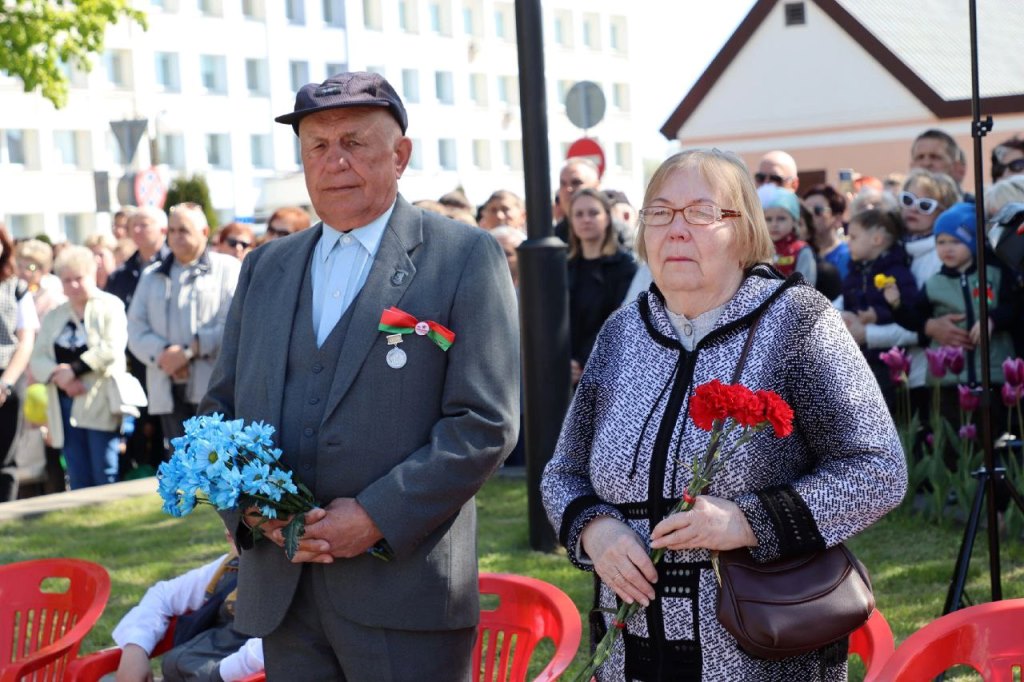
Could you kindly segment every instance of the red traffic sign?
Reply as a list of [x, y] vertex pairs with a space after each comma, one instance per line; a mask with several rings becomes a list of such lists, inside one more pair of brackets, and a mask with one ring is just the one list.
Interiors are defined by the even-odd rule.
[[136, 173], [134, 184], [134, 192], [137, 206], [154, 206], [162, 209], [166, 198], [167, 191], [156, 168], [151, 167]]
[[603, 150], [596, 140], [589, 138], [581, 138], [572, 143], [569, 148], [567, 154], [567, 158], [581, 157], [590, 159], [597, 165], [599, 173], [599, 177], [603, 175], [605, 168], [605, 156]]

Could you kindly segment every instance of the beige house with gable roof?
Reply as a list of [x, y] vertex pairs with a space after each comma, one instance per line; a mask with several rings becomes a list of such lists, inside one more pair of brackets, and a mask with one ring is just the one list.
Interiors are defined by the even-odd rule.
[[[795, 156], [804, 188], [822, 180], [836, 184], [838, 168], [852, 167], [861, 174], [879, 177], [908, 170], [911, 141], [927, 128], [941, 128], [955, 137], [973, 164], [971, 128], [971, 72], [968, 3], [963, 0], [923, 0], [916, 2], [884, 0], [759, 0], [660, 130], [686, 147], [715, 146], [736, 151], [753, 167], [764, 152], [780, 147]], [[978, 4], [979, 66], [982, 115], [992, 115], [995, 126], [983, 141], [986, 183], [989, 179], [988, 160], [992, 147], [1015, 134], [1024, 134], [1024, 52], [1021, 48], [1024, 8], [1018, 0], [989, 0]], [[964, 182], [965, 189], [974, 189], [972, 166]]]

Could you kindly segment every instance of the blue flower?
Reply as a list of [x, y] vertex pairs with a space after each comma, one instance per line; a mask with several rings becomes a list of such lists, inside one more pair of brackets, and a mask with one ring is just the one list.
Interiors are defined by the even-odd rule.
[[250, 495], [264, 495], [264, 487], [270, 475], [270, 468], [267, 464], [257, 461], [248, 463], [244, 465], [241, 471], [241, 488], [244, 493]]

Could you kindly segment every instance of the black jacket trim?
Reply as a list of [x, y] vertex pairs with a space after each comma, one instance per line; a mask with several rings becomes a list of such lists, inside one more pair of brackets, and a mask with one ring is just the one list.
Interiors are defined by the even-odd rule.
[[778, 539], [780, 557], [793, 556], [825, 549], [826, 545], [810, 510], [804, 501], [792, 486], [787, 484], [759, 491], [757, 494], [768, 514]]
[[561, 525], [559, 531], [559, 542], [569, 550], [569, 541], [573, 526], [579, 517], [589, 509], [595, 506], [602, 506], [607, 505], [596, 495], [584, 495], [573, 500], [567, 507], [563, 515]]

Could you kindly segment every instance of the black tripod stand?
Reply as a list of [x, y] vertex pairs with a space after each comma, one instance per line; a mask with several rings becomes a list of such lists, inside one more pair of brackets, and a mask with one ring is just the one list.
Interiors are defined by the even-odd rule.
[[[996, 503], [996, 487], [1008, 490], [1013, 500], [1024, 513], [1024, 498], [1005, 477], [1005, 467], [996, 467], [991, 421], [990, 398], [989, 314], [987, 296], [979, 295], [980, 342], [979, 346], [982, 382], [981, 409], [981, 433], [984, 455], [982, 467], [973, 473], [978, 484], [943, 611], [945, 615], [963, 606], [964, 589], [983, 504], [987, 501], [988, 546], [992, 601], [1002, 600], [998, 519]], [[985, 248], [988, 243], [985, 228], [986, 223], [983, 198], [982, 137], [992, 128], [991, 116], [981, 119], [978, 68], [978, 49], [976, 0], [969, 0], [972, 91], [972, 135], [974, 144], [976, 207], [977, 268], [980, 292], [988, 291]], [[1020, 441], [1000, 440], [1000, 449], [1005, 451], [1005, 456], [1013, 456], [1014, 442], [1019, 449]]]

